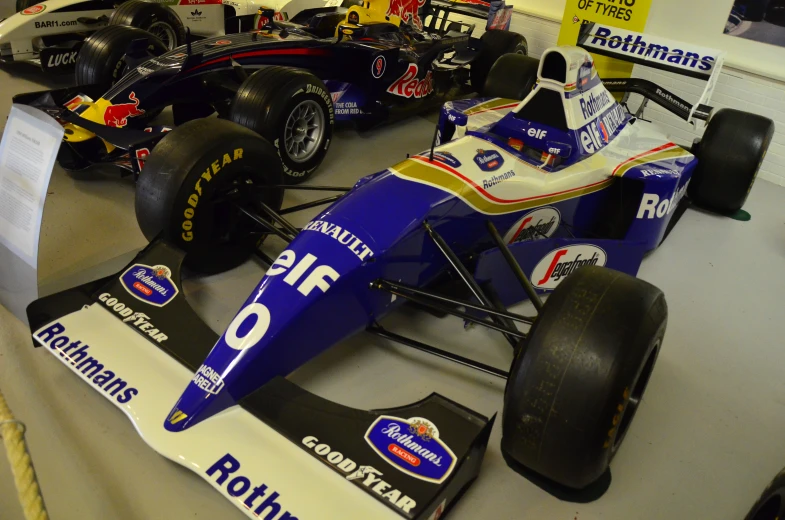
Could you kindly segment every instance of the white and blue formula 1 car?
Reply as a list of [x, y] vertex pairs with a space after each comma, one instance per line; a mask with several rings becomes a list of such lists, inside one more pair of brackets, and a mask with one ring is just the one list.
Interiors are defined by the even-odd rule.
[[[449, 511], [478, 474], [492, 421], [436, 395], [410, 406], [371, 412], [353, 410], [309, 394], [283, 377], [336, 343], [362, 330], [505, 379], [501, 449], [509, 466], [562, 498], [600, 496], [609, 483], [609, 465], [630, 428], [660, 350], [668, 317], [662, 291], [634, 277], [645, 253], [659, 246], [683, 199], [727, 212], [741, 205], [771, 137], [774, 125], [763, 117], [688, 105], [662, 89], [635, 88], [678, 113], [710, 119], [702, 143], [691, 151], [673, 144], [617, 102], [595, 72], [590, 54], [576, 46], [547, 49], [539, 63], [514, 55], [492, 69], [488, 81], [503, 99], [524, 99], [505, 109], [499, 100], [484, 100], [464, 110], [448, 105], [440, 125], [441, 145], [357, 182], [346, 194], [282, 210], [283, 190], [318, 188], [285, 186], [274, 146], [255, 133], [224, 120], [193, 120], [168, 133], [154, 148], [137, 183], [137, 219], [152, 243], [119, 274], [38, 300], [27, 309], [34, 341], [121, 409], [152, 448], [197, 473], [252, 518], [276, 520], [399, 518], [434, 519]], [[382, 326], [385, 316], [406, 301], [500, 331], [512, 346], [510, 370], [502, 370], [398, 334]], [[224, 332], [218, 337], [188, 306], [180, 279], [181, 266], [213, 273], [242, 263], [255, 253], [270, 267]], [[329, 201], [333, 204], [299, 230], [282, 215]], [[289, 243], [275, 260], [257, 251], [259, 241], [272, 234]], [[508, 305], [529, 299], [537, 316], [509, 312]], [[493, 121], [474, 124], [493, 111]]]
[[0, 62], [28, 61], [40, 64], [44, 71], [57, 74], [73, 73], [79, 49], [89, 35], [106, 25], [125, 25], [141, 28], [155, 35], [168, 50], [185, 43], [187, 30], [196, 39], [247, 31], [263, 27], [268, 21], [258, 14], [261, 8], [274, 10], [276, 19], [286, 19], [307, 8], [318, 8], [331, 5], [330, 0], [230, 0], [98, 0], [16, 0], [16, 14], [0, 21]]

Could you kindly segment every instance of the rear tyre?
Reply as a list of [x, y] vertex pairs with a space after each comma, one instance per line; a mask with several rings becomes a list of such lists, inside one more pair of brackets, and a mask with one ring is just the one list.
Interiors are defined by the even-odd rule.
[[785, 518], [785, 468], [771, 481], [745, 518], [745, 520], [775, 520]]
[[232, 102], [229, 119], [258, 133], [275, 146], [283, 166], [285, 182], [290, 185], [302, 182], [311, 176], [321, 163], [326, 155], [331, 142], [334, 124], [334, 110], [329, 91], [319, 79], [307, 71], [277, 66], [271, 66], [260, 69], [248, 77], [241, 85]]
[[121, 25], [139, 28], [152, 34], [164, 45], [167, 50], [171, 50], [185, 42], [186, 31], [182, 22], [176, 13], [170, 8], [164, 5], [138, 0], [130, 0], [122, 4], [111, 13], [108, 25]]
[[688, 194], [692, 202], [707, 209], [724, 214], [731, 214], [742, 208], [751, 189], [769, 146], [774, 133], [774, 123], [770, 119], [757, 115], [732, 109], [721, 109], [712, 115], [702, 139], [693, 148], [693, 153], [698, 157], [698, 164], [692, 176], [688, 189]]
[[525, 38], [521, 34], [503, 30], [488, 30], [481, 36], [481, 48], [476, 58], [471, 62], [470, 73], [471, 84], [475, 91], [482, 92], [489, 72], [498, 59], [503, 55], [508, 53], [528, 55], [528, 46]]
[[502, 98], [522, 100], [531, 92], [536, 83], [539, 64], [539, 60], [528, 56], [517, 54], [505, 54], [496, 61], [488, 74], [482, 94], [483, 97]]
[[37, 4], [42, 2], [44, 0], [16, 0], [16, 12], [22, 11]]
[[662, 292], [654, 286], [625, 274], [605, 268], [588, 266], [580, 268], [563, 281], [546, 301], [512, 365], [504, 399], [502, 450], [506, 459], [560, 485], [575, 490], [587, 488], [605, 474], [611, 460], [617, 452], [639, 405], [656, 360], [667, 323], [667, 306]]
[[284, 192], [281, 188], [259, 189], [260, 186], [281, 185], [283, 176], [275, 148], [258, 134], [225, 120], [212, 118], [190, 121], [170, 132], [159, 142], [148, 157], [137, 182], [135, 206], [137, 220], [144, 235], [150, 240], [159, 235], [186, 252], [185, 264], [199, 273], [211, 274], [234, 268], [248, 259], [265, 236], [256, 224], [238, 208], [245, 208], [260, 213], [259, 202], [263, 202], [276, 211], [280, 209]]
[[115, 25], [102, 28], [89, 36], [79, 51], [75, 67], [75, 80], [77, 85], [100, 85], [103, 91], [107, 91], [128, 72], [128, 66], [126, 60], [126, 53], [132, 41], [147, 38], [148, 42], [147, 50], [151, 57], [163, 54], [166, 50], [165, 46], [154, 36], [141, 29], [124, 26]]

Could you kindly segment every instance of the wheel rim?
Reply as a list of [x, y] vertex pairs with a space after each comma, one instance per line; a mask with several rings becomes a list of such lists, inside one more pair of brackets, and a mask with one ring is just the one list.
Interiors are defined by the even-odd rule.
[[176, 35], [172, 26], [165, 22], [159, 21], [154, 23], [146, 30], [160, 39], [167, 49], [168, 50], [173, 50], [176, 46]]
[[614, 453], [619, 448], [640, 405], [641, 400], [653, 370], [654, 366], [661, 343], [661, 339], [658, 339], [649, 354], [642, 370], [639, 376], [633, 385], [622, 414], [614, 441], [612, 449]]
[[306, 162], [314, 156], [320, 147], [324, 133], [324, 115], [321, 107], [316, 101], [307, 100], [296, 105], [287, 119], [284, 134], [284, 142], [287, 155], [294, 161], [298, 163]]

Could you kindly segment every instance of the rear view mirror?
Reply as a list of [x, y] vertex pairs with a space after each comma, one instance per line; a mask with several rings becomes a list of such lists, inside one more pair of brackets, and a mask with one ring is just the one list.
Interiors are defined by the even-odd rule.
[[569, 157], [572, 153], [572, 148], [569, 144], [552, 141], [547, 141], [545, 151], [550, 154], [565, 158]]

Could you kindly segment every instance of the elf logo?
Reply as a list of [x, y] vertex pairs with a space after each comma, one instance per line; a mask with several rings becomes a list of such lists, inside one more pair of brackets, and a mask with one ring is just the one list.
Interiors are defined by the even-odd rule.
[[682, 187], [675, 191], [670, 199], [661, 199], [659, 195], [647, 193], [643, 195], [636, 219], [659, 219], [673, 212], [685, 194], [689, 183], [689, 179]]
[[607, 261], [607, 254], [602, 248], [589, 244], [578, 244], [555, 249], [542, 258], [532, 272], [531, 280], [536, 287], [543, 289], [553, 289], [565, 278], [577, 269], [584, 266], [605, 266]]

